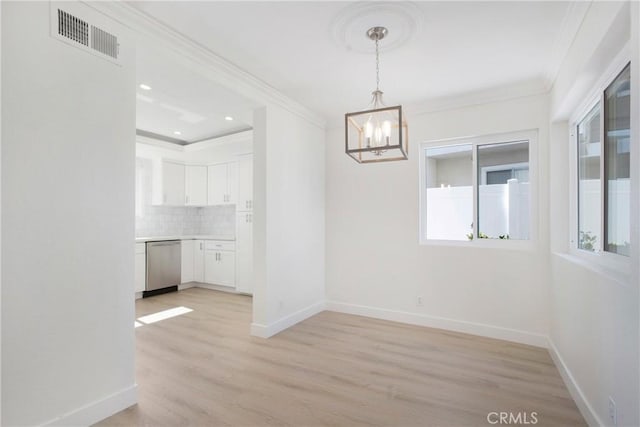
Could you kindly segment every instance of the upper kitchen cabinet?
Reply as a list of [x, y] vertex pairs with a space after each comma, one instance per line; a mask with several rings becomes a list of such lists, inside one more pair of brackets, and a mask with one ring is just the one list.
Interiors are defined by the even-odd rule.
[[179, 163], [167, 161], [162, 161], [162, 200], [160, 204], [174, 206], [181, 206], [185, 204], [185, 165]]
[[208, 205], [227, 205], [236, 203], [237, 195], [237, 168], [238, 166], [236, 162], [224, 163], [208, 166]]
[[203, 206], [207, 205], [207, 199], [208, 195], [207, 186], [207, 175], [208, 171], [206, 166], [197, 166], [187, 165], [185, 171], [185, 205], [192, 206]]
[[237, 176], [238, 182], [237, 189], [238, 187], [237, 204], [237, 211], [251, 211], [253, 208], [253, 154], [246, 154], [238, 157], [238, 171]]

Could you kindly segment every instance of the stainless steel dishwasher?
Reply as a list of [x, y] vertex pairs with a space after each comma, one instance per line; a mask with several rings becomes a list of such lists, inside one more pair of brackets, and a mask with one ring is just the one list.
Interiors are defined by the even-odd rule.
[[181, 278], [181, 240], [166, 240], [166, 241], [146, 242], [146, 283], [143, 297], [147, 297], [168, 292], [177, 291]]

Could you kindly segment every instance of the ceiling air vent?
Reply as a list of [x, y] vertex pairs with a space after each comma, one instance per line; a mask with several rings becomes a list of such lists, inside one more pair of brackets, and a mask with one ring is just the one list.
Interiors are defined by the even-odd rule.
[[92, 12], [87, 8], [83, 8], [79, 5], [65, 3], [64, 9], [54, 6], [55, 2], [52, 2], [51, 15], [51, 35], [61, 41], [114, 63], [121, 65], [118, 37], [109, 30], [107, 30], [110, 26], [107, 21]]
[[92, 25], [91, 28], [91, 48], [111, 57], [117, 60], [118, 56], [118, 44], [117, 37], [99, 28]]
[[58, 9], [58, 34], [72, 40], [85, 46], [89, 46], [89, 27], [88, 23], [62, 10]]

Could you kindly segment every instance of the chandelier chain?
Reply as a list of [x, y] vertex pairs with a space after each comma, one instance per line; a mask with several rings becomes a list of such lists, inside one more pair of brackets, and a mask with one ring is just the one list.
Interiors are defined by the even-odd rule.
[[375, 39], [376, 59], [376, 91], [379, 91], [379, 40], [377, 36]]

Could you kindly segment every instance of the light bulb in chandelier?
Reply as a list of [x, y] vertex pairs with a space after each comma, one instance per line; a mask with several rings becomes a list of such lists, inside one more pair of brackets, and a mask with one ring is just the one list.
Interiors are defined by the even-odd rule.
[[389, 145], [391, 134], [391, 123], [389, 120], [385, 120], [382, 125], [382, 129], [383, 135], [385, 139], [385, 145]]

